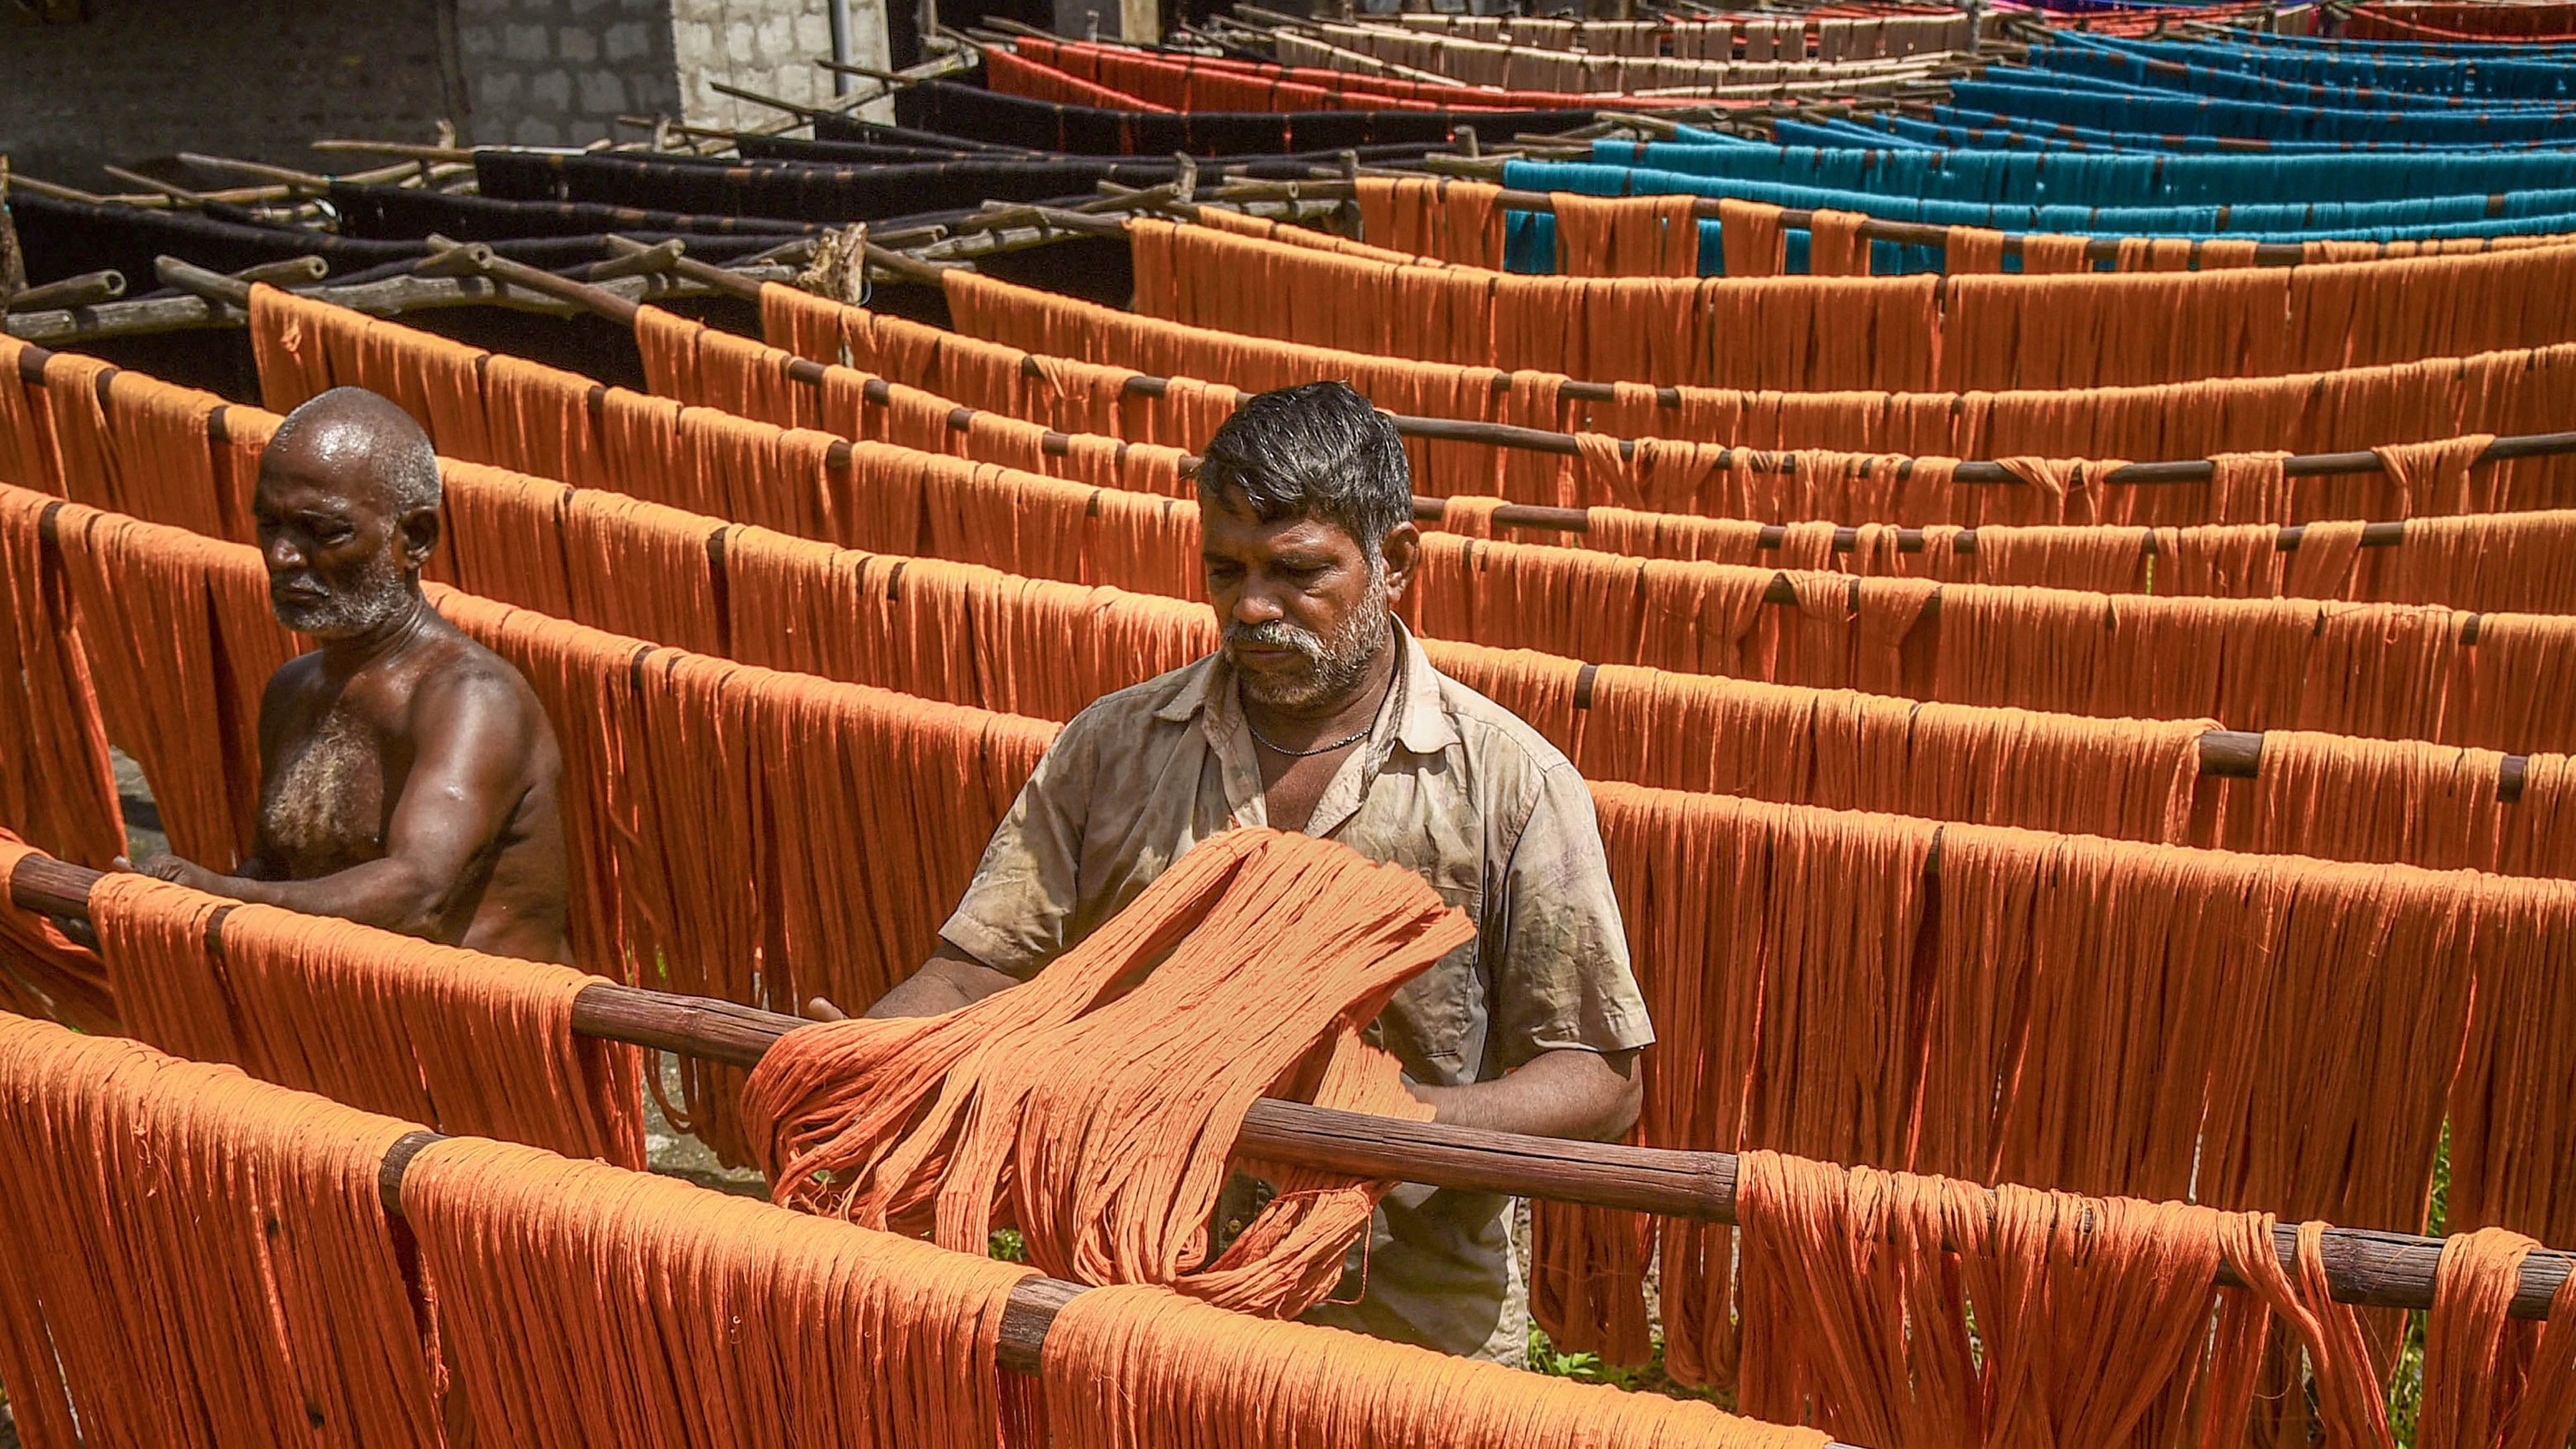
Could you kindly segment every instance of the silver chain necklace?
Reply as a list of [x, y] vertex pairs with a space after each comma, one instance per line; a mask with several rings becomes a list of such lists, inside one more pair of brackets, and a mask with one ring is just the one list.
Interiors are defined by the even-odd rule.
[[1246, 730], [1258, 745], [1286, 758], [1307, 758], [1343, 749], [1366, 738], [1374, 728], [1378, 716], [1385, 711], [1387, 699], [1392, 697], [1396, 681], [1390, 678], [1388, 687], [1369, 723], [1353, 733], [1335, 741], [1304, 750], [1293, 750], [1279, 745], [1263, 736], [1253, 724], [1249, 708], [1245, 707], [1238, 684], [1238, 704]]
[[1341, 739], [1305, 750], [1292, 750], [1274, 743], [1262, 735], [1252, 724], [1248, 712], [1244, 718], [1245, 727], [1256, 743], [1277, 754], [1291, 758], [1305, 758], [1332, 752], [1349, 746], [1365, 738], [1373, 727], [1373, 723]]

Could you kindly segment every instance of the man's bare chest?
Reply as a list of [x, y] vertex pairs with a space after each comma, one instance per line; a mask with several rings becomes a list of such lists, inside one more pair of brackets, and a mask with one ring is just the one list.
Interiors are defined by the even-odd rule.
[[309, 727], [283, 742], [262, 785], [262, 822], [268, 842], [283, 855], [291, 876], [327, 871], [381, 857], [389, 789], [384, 748], [375, 731], [351, 709], [336, 705], [324, 709]]

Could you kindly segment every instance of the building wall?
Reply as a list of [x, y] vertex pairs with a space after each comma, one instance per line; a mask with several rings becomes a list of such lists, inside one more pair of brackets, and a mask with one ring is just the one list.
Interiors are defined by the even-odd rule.
[[414, 0], [413, 9], [453, 5], [456, 39], [469, 103], [458, 119], [459, 136], [470, 144], [581, 145], [609, 135], [618, 114], [652, 115], [676, 112], [679, 89], [673, 54], [672, 0]]
[[92, 190], [126, 190], [96, 170], [98, 163], [147, 160], [187, 150], [310, 169], [327, 169], [307, 143], [326, 136], [429, 140], [438, 118], [456, 112], [461, 90], [454, 61], [441, 36], [440, 4], [316, 0], [87, 0], [84, 19], [68, 24], [37, 24], [14, 5], [0, 4], [0, 147], [24, 173]]
[[[764, 126], [785, 119], [782, 111], [718, 94], [706, 82], [718, 81], [800, 104], [824, 105], [836, 94], [832, 74], [810, 62], [831, 56], [830, 0], [669, 0], [686, 121], [721, 128]], [[851, 62], [871, 68], [889, 69], [884, 0], [848, 0]]]
[[[185, 0], [86, 0], [84, 20], [42, 26], [0, 2], [0, 147], [24, 173], [89, 189], [122, 189], [96, 170], [98, 163], [145, 161], [187, 150], [311, 169], [335, 169], [307, 143], [326, 136], [427, 142], [448, 118], [465, 144], [584, 145], [609, 135], [616, 115], [669, 115], [701, 126], [760, 126], [783, 119], [783, 112], [716, 94], [711, 79], [805, 104], [831, 99], [834, 79], [811, 60], [831, 54], [830, 0]], [[852, 60], [868, 67], [887, 67], [885, 0], [848, 0]]]

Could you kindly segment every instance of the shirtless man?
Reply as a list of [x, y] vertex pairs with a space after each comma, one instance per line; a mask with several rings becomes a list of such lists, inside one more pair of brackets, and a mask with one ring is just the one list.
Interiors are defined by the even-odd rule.
[[564, 962], [568, 872], [559, 803], [560, 750], [538, 700], [519, 672], [442, 619], [425, 601], [419, 576], [439, 537], [441, 486], [433, 445], [412, 417], [376, 394], [344, 386], [304, 403], [279, 426], [263, 457], [253, 506], [276, 618], [319, 645], [280, 668], [266, 685], [261, 712], [262, 796], [252, 853], [234, 876], [167, 854], [143, 862], [144, 873], [219, 895], [354, 921], [503, 956]]

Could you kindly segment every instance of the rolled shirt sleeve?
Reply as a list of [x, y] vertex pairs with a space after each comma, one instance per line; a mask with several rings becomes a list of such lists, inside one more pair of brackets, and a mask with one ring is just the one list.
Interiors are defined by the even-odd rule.
[[1097, 772], [1098, 734], [1094, 707], [1069, 724], [1045, 753], [986, 847], [964, 896], [939, 933], [944, 942], [996, 971], [1025, 980], [1076, 943], [1082, 930], [1080, 893], [1083, 843]]
[[1509, 1072], [1548, 1050], [1581, 1049], [1611, 1054], [1652, 1044], [1654, 1034], [1634, 972], [1591, 795], [1574, 767], [1558, 760], [1540, 773], [1535, 799], [1502, 874], [1500, 898], [1489, 907], [1500, 926], [1500, 951], [1493, 959], [1492, 1026], [1487, 1048], [1492, 1065]]

